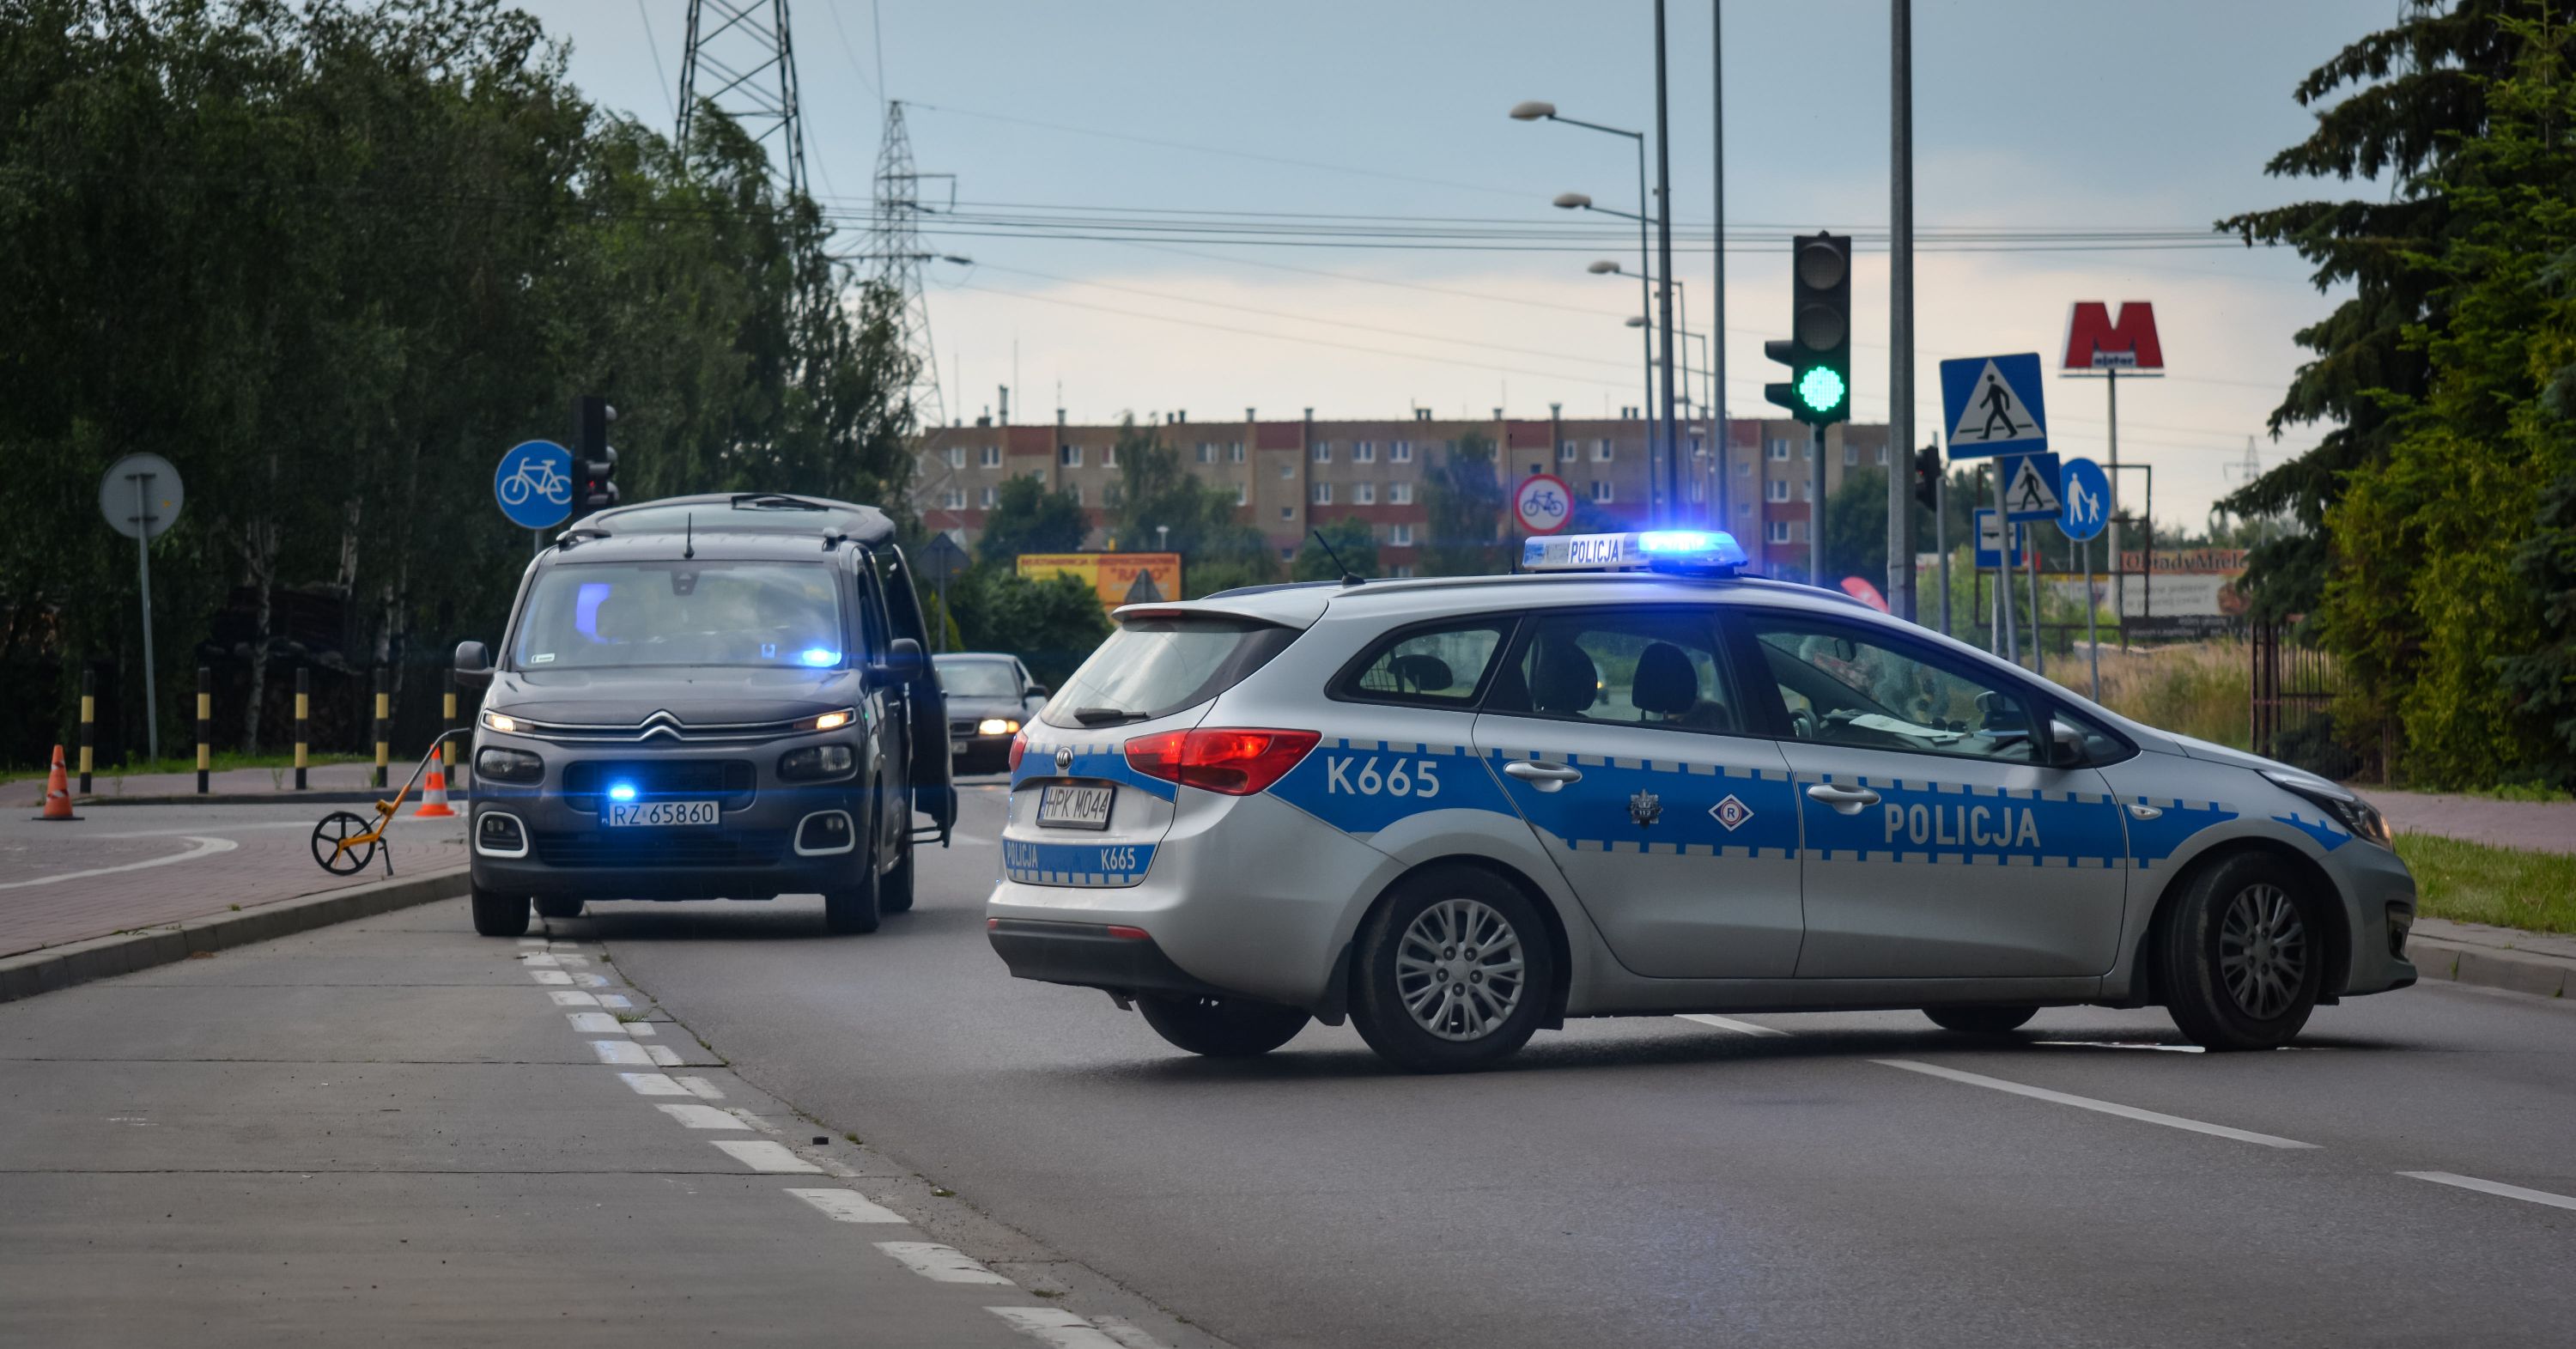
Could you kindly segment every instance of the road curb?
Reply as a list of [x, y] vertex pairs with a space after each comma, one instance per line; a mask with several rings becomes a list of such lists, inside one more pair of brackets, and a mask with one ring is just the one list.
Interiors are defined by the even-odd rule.
[[2418, 937], [2409, 940], [2407, 953], [2423, 979], [2448, 981], [2550, 998], [2565, 998], [2576, 985], [2576, 963], [2559, 957]]
[[86, 940], [0, 958], [0, 1002], [8, 1002], [210, 953], [413, 906], [461, 896], [468, 892], [467, 869], [462, 865], [440, 871], [335, 890], [136, 932]]
[[[391, 788], [382, 791], [334, 789], [287, 792], [78, 796], [72, 800], [76, 808], [96, 807], [209, 805], [224, 806], [315, 804], [331, 805], [370, 804], [391, 797]], [[469, 793], [457, 789], [449, 794], [450, 803], [462, 804], [471, 798]], [[421, 801], [417, 790], [404, 801], [406, 812]]]

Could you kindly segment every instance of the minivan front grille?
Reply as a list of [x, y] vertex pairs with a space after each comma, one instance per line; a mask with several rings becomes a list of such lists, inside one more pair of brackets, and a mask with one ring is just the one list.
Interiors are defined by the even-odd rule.
[[549, 867], [645, 869], [651, 868], [766, 867], [777, 863], [788, 838], [784, 830], [672, 829], [607, 829], [535, 832], [533, 842], [536, 858]]
[[518, 734], [560, 743], [635, 743], [663, 739], [689, 743], [756, 742], [798, 733], [799, 722], [792, 720], [691, 725], [665, 712], [657, 712], [640, 723], [626, 724], [551, 722], [517, 717]]
[[578, 761], [564, 767], [561, 790], [574, 810], [593, 811], [611, 783], [632, 785], [639, 801], [683, 799], [717, 799], [734, 808], [750, 803], [755, 787], [754, 765], [748, 760], [685, 759], [650, 759]]

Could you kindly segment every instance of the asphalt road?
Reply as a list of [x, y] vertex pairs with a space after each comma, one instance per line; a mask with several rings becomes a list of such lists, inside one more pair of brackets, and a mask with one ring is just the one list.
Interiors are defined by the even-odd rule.
[[996, 869], [1001, 789], [970, 789], [958, 848], [923, 854], [919, 907], [870, 937], [826, 938], [812, 898], [760, 904], [605, 905], [552, 931], [604, 944], [616, 967], [722, 1055], [743, 1079], [865, 1142], [985, 1213], [1239, 1346], [2566, 1344], [2576, 1315], [2576, 1009], [2538, 999], [2429, 986], [2321, 1010], [2297, 1049], [2248, 1057], [2186, 1053], [2161, 1012], [2050, 1011], [2006, 1043], [1961, 1040], [1909, 1013], [1592, 1021], [1541, 1036], [1505, 1071], [1428, 1079], [1387, 1070], [1347, 1028], [1314, 1027], [1266, 1060], [1220, 1063], [1179, 1054], [1100, 994], [1011, 981], [984, 942], [980, 904]]

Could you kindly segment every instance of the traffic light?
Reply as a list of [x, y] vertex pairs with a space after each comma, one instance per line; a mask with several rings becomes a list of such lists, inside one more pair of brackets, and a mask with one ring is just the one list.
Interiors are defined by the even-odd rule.
[[1791, 340], [1765, 342], [1765, 356], [1788, 367], [1788, 382], [1766, 384], [1766, 399], [1790, 410], [1795, 419], [1817, 427], [1848, 420], [1850, 408], [1850, 237], [1821, 233], [1793, 238], [1793, 312]]
[[1941, 451], [1934, 445], [1927, 445], [1917, 451], [1914, 462], [1915, 474], [1914, 497], [1925, 510], [1938, 510], [1940, 486], [1943, 472]]
[[615, 409], [600, 395], [580, 395], [574, 399], [575, 441], [573, 451], [576, 482], [571, 515], [576, 518], [618, 505], [619, 493], [613, 480], [618, 454], [608, 443], [608, 428], [616, 419]]

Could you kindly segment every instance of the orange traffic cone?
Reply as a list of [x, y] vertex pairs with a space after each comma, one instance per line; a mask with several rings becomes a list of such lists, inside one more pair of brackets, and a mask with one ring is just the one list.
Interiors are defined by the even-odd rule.
[[415, 811], [414, 818], [451, 818], [458, 814], [450, 806], [442, 766], [434, 759], [428, 774], [422, 803]]
[[83, 818], [72, 813], [63, 749], [59, 744], [54, 747], [51, 769], [48, 778], [42, 813], [36, 819], [48, 821], [73, 821]]

